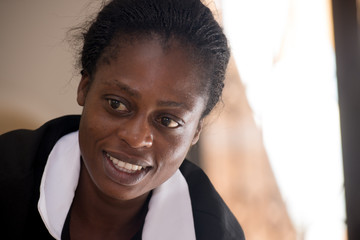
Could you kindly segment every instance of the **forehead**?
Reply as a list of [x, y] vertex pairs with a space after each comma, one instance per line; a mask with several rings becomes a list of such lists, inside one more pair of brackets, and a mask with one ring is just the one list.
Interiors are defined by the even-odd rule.
[[[186, 60], [186, 62], [191, 62], [191, 67], [187, 70], [191, 70], [192, 74], [197, 75], [197, 83], [206, 85], [206, 81], [200, 81], [205, 79], [208, 71], [206, 65], [206, 60], [201, 58], [201, 53], [188, 41], [180, 36], [166, 36], [150, 32], [137, 32], [133, 33], [117, 34], [110, 43], [104, 50], [96, 64], [97, 68], [104, 63], [109, 64], [111, 60], [116, 60], [123, 55], [135, 53], [140, 57], [144, 57], [146, 56], [156, 58], [162, 55], [169, 55], [170, 51], [172, 55], [176, 55]], [[153, 54], [158, 52], [158, 55]]]
[[202, 86], [204, 79], [198, 65], [187, 48], [183, 45], [176, 41], [171, 40], [165, 45], [157, 38], [142, 38], [131, 41], [121, 42], [109, 58], [109, 56], [100, 59], [95, 76], [98, 82], [100, 78], [102, 83], [108, 85], [122, 85], [117, 83], [123, 83], [136, 91], [149, 90], [155, 91], [159, 97], [176, 98], [188, 99], [190, 101], [200, 97], [204, 99]]

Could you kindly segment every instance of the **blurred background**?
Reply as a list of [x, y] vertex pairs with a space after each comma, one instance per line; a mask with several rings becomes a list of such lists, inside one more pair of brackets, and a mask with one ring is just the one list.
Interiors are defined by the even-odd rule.
[[[269, 1], [219, 0], [206, 2], [224, 28], [230, 42], [232, 52], [223, 101], [209, 118], [199, 143], [189, 156], [191, 160], [202, 166], [241, 224], [248, 240], [310, 240], [327, 239], [342, 240], [347, 239], [344, 180], [341, 141], [332, 4], [331, 0], [273, 0]], [[50, 119], [64, 115], [82, 113], [76, 102], [76, 90], [80, 77], [76, 64], [76, 54], [67, 31], [86, 20], [99, 10], [99, 1], [79, 0], [75, 1], [35, 0], [0, 0], [0, 134], [13, 129], [22, 128], [34, 129]]]

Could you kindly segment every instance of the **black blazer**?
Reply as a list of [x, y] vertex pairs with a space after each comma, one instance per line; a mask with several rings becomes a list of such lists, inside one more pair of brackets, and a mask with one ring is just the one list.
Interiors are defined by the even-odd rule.
[[[41, 179], [48, 156], [56, 142], [63, 136], [67, 134], [78, 130], [80, 117], [76, 115], [58, 118], [48, 122], [36, 130], [18, 130], [7, 133], [0, 136], [0, 219], [1, 223], [0, 226], [2, 239], [53, 239], [47, 230], [41, 218], [37, 209], [37, 205], [40, 193], [39, 191]], [[196, 238], [200, 240], [240, 240], [245, 239], [243, 232], [238, 222], [214, 188], [205, 173], [198, 167], [186, 160], [181, 165], [180, 170], [188, 183], [192, 205], [195, 228]]]

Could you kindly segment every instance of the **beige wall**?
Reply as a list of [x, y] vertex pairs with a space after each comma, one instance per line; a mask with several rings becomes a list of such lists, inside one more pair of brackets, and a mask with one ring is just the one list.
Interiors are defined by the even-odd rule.
[[80, 77], [75, 68], [75, 57], [66, 37], [67, 31], [81, 22], [91, 12], [98, 8], [95, 3], [88, 4], [86, 0], [67, 1], [43, 0], [22, 1], [18, 0], [1, 0], [0, 5], [0, 123], [0, 133], [14, 128], [25, 127], [33, 128], [52, 118], [67, 114], [80, 113], [81, 109], [76, 102], [76, 88]]

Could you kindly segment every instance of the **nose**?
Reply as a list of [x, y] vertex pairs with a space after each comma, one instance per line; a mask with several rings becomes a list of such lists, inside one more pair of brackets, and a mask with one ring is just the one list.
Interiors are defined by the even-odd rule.
[[153, 133], [152, 133], [150, 125], [146, 117], [140, 116], [135, 116], [131, 118], [124, 121], [126, 123], [120, 124], [118, 134], [121, 139], [127, 143], [130, 147], [135, 148], [149, 148], [152, 146], [153, 142]]

